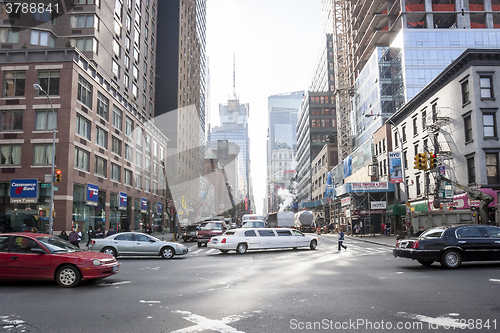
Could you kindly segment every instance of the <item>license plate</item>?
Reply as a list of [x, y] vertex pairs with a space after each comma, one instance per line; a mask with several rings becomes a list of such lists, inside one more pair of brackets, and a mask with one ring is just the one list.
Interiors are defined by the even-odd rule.
[[215, 244], [219, 241], [216, 239], [212, 239], [211, 242]]
[[112, 267], [112, 273], [114, 273], [118, 271], [119, 267], [120, 266], [116, 265]]

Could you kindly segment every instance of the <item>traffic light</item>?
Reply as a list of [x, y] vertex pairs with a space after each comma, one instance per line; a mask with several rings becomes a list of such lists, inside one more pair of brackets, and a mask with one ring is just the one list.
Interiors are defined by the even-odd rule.
[[416, 168], [420, 170], [427, 170], [427, 153], [420, 153], [416, 156], [417, 158], [417, 166]]
[[430, 153], [429, 156], [429, 169], [431, 170], [437, 167], [436, 154], [432, 153]]
[[55, 175], [56, 175], [55, 179], [55, 183], [61, 183], [62, 179], [62, 171], [59, 169], [55, 169]]
[[420, 153], [416, 155], [415, 154], [414, 161], [414, 169], [419, 169], [419, 159]]

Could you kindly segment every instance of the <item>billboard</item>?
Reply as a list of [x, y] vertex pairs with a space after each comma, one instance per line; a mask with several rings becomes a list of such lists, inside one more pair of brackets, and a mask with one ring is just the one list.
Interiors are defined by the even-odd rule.
[[389, 164], [390, 182], [393, 183], [403, 183], [403, 174], [402, 165], [401, 152], [389, 152]]
[[11, 179], [10, 190], [10, 203], [38, 203], [38, 179]]

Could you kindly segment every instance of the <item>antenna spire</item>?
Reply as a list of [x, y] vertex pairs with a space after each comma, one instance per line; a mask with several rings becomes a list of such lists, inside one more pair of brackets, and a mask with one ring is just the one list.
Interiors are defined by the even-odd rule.
[[236, 98], [235, 83], [235, 53], [233, 53], [233, 94], [234, 98]]

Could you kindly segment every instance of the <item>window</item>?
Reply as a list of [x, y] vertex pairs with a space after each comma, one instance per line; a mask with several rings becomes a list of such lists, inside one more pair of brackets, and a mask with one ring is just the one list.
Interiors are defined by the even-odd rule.
[[98, 19], [95, 15], [91, 14], [92, 15], [72, 15], [70, 18], [70, 27], [73, 28], [93, 28], [97, 30], [98, 28]]
[[463, 106], [464, 105], [470, 102], [469, 97], [469, 84], [467, 79], [466, 81], [462, 82], [461, 86], [462, 102]]
[[55, 47], [55, 37], [49, 32], [40, 31], [36, 30], [31, 30], [30, 33], [30, 44], [33, 45], [47, 46], [51, 47]]
[[273, 231], [274, 230], [271, 230], [259, 229], [258, 232], [261, 237], [270, 237], [275, 236], [275, 235]]
[[22, 131], [23, 115], [23, 111], [19, 110], [14, 110], [16, 111], [2, 111], [1, 116], [1, 131]]
[[131, 146], [125, 144], [125, 153], [124, 155], [125, 159], [131, 162], [133, 162], [133, 151]]
[[497, 137], [496, 122], [496, 114], [494, 113], [483, 113], [483, 121], [484, 137], [487, 138], [495, 138]]
[[111, 178], [112, 180], [120, 182], [121, 180], [121, 168], [119, 165], [112, 163], [111, 164]]
[[156, 140], [153, 140], [153, 150], [152, 152], [154, 157], [157, 157], [158, 143]]
[[33, 165], [51, 165], [52, 163], [52, 158], [53, 144], [51, 143], [49, 144], [40, 144], [34, 145], [34, 152]]
[[150, 180], [146, 178], [144, 180], [144, 190], [148, 192], [150, 192]]
[[25, 79], [26, 71], [11, 71], [9, 72], [5, 72], [4, 81], [4, 97], [11, 97], [24, 96], [25, 92]]
[[129, 37], [125, 37], [125, 46], [127, 51], [131, 50], [130, 49], [131, 43], [131, 41]]
[[154, 162], [153, 165], [153, 175], [156, 176], [158, 175], [158, 163]]
[[146, 133], [145, 136], [145, 147], [146, 151], [150, 151], [151, 149], [151, 135], [150, 135]]
[[135, 177], [135, 187], [138, 189], [142, 189], [142, 176], [140, 174], [136, 174]]
[[133, 52], [134, 61], [137, 63], [139, 62], [139, 49], [136, 47], [134, 47]]
[[138, 71], [139, 71], [137, 66], [135, 65], [134, 64], [132, 71], [134, 78], [137, 82], [138, 79]]
[[119, 0], [115, 0], [115, 10], [114, 12], [117, 17], [121, 20], [122, 16], [122, 9], [123, 5], [121, 1]]
[[138, 28], [136, 27], [134, 27], [134, 37], [133, 35], [134, 43], [137, 45], [139, 45], [140, 41], [140, 32]]
[[498, 153], [486, 153], [486, 163], [487, 179], [487, 183], [490, 184], [497, 184], [499, 183], [498, 176]]
[[118, 62], [117, 62], [114, 60], [112, 60], [112, 73], [117, 77], [119, 77], [120, 69]]
[[137, 99], [138, 95], [138, 88], [136, 84], [134, 82], [132, 85], [132, 92], [135, 99]]
[[96, 126], [96, 143], [101, 146], [107, 149], [107, 137], [108, 133], [100, 127]]
[[165, 156], [164, 157], [165, 149], [163, 146], [160, 146], [160, 161], [163, 161]]
[[415, 157], [419, 152], [418, 149], [418, 143], [414, 145], [414, 153]]
[[469, 227], [465, 227], [459, 228], [456, 230], [456, 234], [457, 238], [468, 238], [472, 237], [474, 238], [478, 237], [482, 237], [481, 233], [479, 231], [476, 227], [471, 226]]
[[134, 124], [132, 120], [127, 116], [126, 115], [125, 126], [125, 135], [133, 139], [133, 134]]
[[406, 142], [407, 138], [406, 137], [406, 126], [402, 126], [402, 142]]
[[92, 52], [97, 53], [97, 47], [98, 43], [96, 39], [92, 37], [87, 37], [85, 38], [70, 38], [69, 41], [72, 47], [76, 47], [78, 49], [83, 52]]
[[398, 131], [394, 132], [394, 146], [397, 147], [398, 147], [399, 143], [398, 142], [398, 136], [397, 132]]
[[413, 120], [413, 134], [414, 136], [418, 134], [417, 118], [418, 117], [414, 117]]
[[79, 74], [78, 85], [77, 100], [81, 102], [85, 105], [90, 108], [92, 108], [92, 85], [80, 75]]
[[105, 159], [95, 155], [96, 161], [95, 173], [102, 176], [106, 177], [107, 171], [107, 162]]
[[116, 39], [113, 39], [113, 52], [114, 52], [116, 56], [120, 57], [121, 53], [121, 49], [119, 44], [117, 40], [116, 42]]
[[139, 127], [137, 127], [136, 132], [136, 145], [142, 147], [143, 141], [143, 133], [141, 128]]
[[[41, 87], [48, 95], [55, 96], [59, 95], [59, 90], [60, 70], [49, 70], [47, 71], [39, 71], [38, 76], [38, 83]], [[37, 95], [44, 94], [40, 91], [38, 91]]]
[[124, 169], [124, 183], [129, 186], [132, 186], [132, 171], [128, 170], [129, 169]]
[[142, 153], [140, 151], [136, 151], [136, 165], [138, 168], [142, 168]]
[[141, 17], [140, 12], [136, 7], [135, 12], [134, 18], [135, 24], [137, 24], [140, 28], [140, 21]]
[[469, 116], [464, 117], [464, 122], [465, 138], [465, 142], [470, 142], [473, 140], [472, 131], [472, 126], [471, 115], [467, 115]]
[[89, 171], [89, 169], [90, 153], [84, 150], [77, 147], [75, 149], [75, 168], [82, 169], [82, 170]]
[[468, 180], [468, 184], [475, 184], [476, 180], [475, 170], [474, 157], [470, 157], [468, 158], [467, 159], [467, 170]]
[[21, 163], [21, 145], [0, 145], [0, 165], [20, 165]]
[[125, 73], [123, 77], [124, 79], [124, 88], [127, 89], [128, 89], [129, 83], [129, 76], [126, 74]]
[[36, 118], [35, 129], [38, 130], [52, 130], [57, 127], [57, 111], [52, 112], [52, 110], [44, 110], [40, 111], [36, 111]]
[[121, 153], [122, 141], [117, 138], [113, 136], [112, 137], [112, 152], [120, 156], [121, 156]]
[[[127, 70], [130, 69], [130, 57], [126, 55], [125, 58], [125, 65]], [[127, 84], [128, 86], [128, 83]]]
[[122, 129], [122, 117], [123, 113], [118, 107], [114, 106], [113, 107], [113, 126], [119, 130], [121, 131]]
[[417, 175], [416, 178], [416, 195], [419, 196], [421, 195], [421, 188], [420, 179], [420, 175]]
[[109, 99], [105, 97], [102, 93], [98, 92], [97, 101], [97, 114], [106, 120], [108, 120], [109, 103]]
[[480, 94], [481, 98], [493, 98], [494, 96], [493, 91], [493, 87], [492, 76], [480, 76]]
[[131, 28], [131, 19], [130, 15], [127, 14], [125, 23], [127, 31], [128, 32], [130, 32]]
[[279, 237], [280, 236], [292, 236], [292, 234], [290, 230], [276, 230], [276, 231]]
[[408, 167], [407, 152], [408, 151], [404, 151], [404, 166], [406, 170]]
[[19, 32], [18, 30], [8, 29], [0, 29], [0, 43], [18, 43], [19, 41]]
[[146, 156], [145, 159], [145, 169], [144, 171], [150, 172], [151, 168], [151, 159]]
[[426, 128], [426, 111], [423, 111], [422, 114], [422, 127], [424, 131]]
[[77, 115], [76, 124], [76, 134], [80, 135], [88, 140], [90, 140], [90, 121], [83, 117], [79, 115]]

